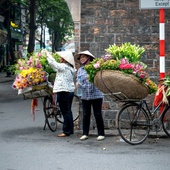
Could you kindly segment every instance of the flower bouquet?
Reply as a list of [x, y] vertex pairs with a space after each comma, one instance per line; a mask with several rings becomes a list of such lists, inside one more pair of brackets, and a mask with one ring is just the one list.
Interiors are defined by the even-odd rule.
[[[13, 69], [16, 76], [16, 77], [12, 85], [13, 89], [17, 89], [18, 90], [18, 94], [24, 94], [24, 97], [29, 98], [35, 98], [44, 96], [48, 95], [49, 91], [51, 92], [51, 88], [49, 88], [48, 75], [54, 72], [50, 66], [48, 64], [47, 60], [45, 56], [42, 52], [37, 52], [39, 53], [32, 53], [29, 58], [22, 59], [18, 59], [16, 64], [12, 66]], [[53, 56], [56, 60], [57, 62], [58, 60], [58, 56], [54, 52]]]
[[103, 56], [101, 58], [97, 58], [93, 60], [90, 64], [85, 66], [85, 69], [89, 76], [89, 81], [95, 84], [102, 92], [107, 93], [116, 93], [121, 92], [127, 98], [136, 99], [140, 99], [145, 98], [148, 94], [155, 93], [157, 90], [157, 86], [153, 81], [149, 79], [149, 76], [146, 71], [146, 66], [147, 65], [140, 61], [140, 57], [144, 50], [143, 48], [129, 43], [125, 43], [120, 46], [115, 45], [111, 46], [107, 49], [106, 50], [107, 53]]

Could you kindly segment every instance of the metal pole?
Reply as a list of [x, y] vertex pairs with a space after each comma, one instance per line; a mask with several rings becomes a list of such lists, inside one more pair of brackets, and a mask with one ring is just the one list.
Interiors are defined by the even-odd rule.
[[164, 78], [165, 76], [165, 10], [163, 9], [159, 9], [159, 42], [160, 58], [160, 79]]

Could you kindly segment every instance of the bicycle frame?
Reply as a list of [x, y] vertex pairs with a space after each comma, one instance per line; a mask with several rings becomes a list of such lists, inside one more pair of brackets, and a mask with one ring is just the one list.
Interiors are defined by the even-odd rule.
[[[141, 107], [145, 107], [146, 109], [144, 110], [146, 110], [150, 120], [153, 120], [156, 113], [157, 113], [158, 109], [160, 109], [160, 108], [163, 103], [164, 102], [160, 102], [158, 106], [153, 109], [155, 110], [152, 111], [150, 110], [148, 105], [146, 101], [144, 100], [143, 99], [140, 103]], [[165, 110], [166, 112], [168, 107], [169, 109], [170, 106], [166, 104], [165, 104], [164, 108], [162, 112], [161, 114], [160, 112], [158, 119], [161, 120], [162, 120], [162, 116]]]
[[[125, 100], [122, 102], [126, 102], [122, 105], [124, 106], [128, 105], [132, 103], [134, 103], [138, 104], [140, 110], [140, 108], [143, 108], [145, 110], [148, 116], [150, 122], [151, 123], [147, 125], [150, 126], [152, 126], [152, 121], [153, 121], [155, 116], [157, 112], [160, 108], [163, 103], [164, 102], [160, 102], [158, 106], [153, 109], [155, 110], [151, 111], [150, 109], [146, 101], [147, 100], [139, 100], [141, 101], [137, 100]], [[170, 106], [166, 104], [164, 107], [164, 108], [162, 112], [162, 113], [159, 114], [159, 117], [157, 117], [157, 120], [162, 120], [163, 113], [166, 111], [167, 111], [168, 108], [170, 108]], [[136, 114], [138, 114], [137, 112]]]

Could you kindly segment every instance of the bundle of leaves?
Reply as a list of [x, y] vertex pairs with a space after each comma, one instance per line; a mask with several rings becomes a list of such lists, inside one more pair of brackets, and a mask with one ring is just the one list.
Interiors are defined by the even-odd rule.
[[[53, 73], [55, 73], [55, 72], [48, 63], [47, 59], [43, 53], [42, 52], [40, 59], [40, 63], [42, 64], [43, 70], [47, 72], [49, 75]], [[60, 56], [56, 53], [52, 53], [52, 55], [57, 62], [60, 62], [59, 59]]]
[[167, 86], [166, 91], [166, 96], [169, 97], [170, 95], [170, 76], [166, 76], [164, 81], [163, 82], [164, 85]]
[[119, 60], [123, 58], [127, 58], [129, 61], [130, 62], [136, 62], [140, 61], [141, 56], [145, 51], [145, 49], [144, 48], [139, 46], [140, 45], [134, 45], [136, 44], [132, 45], [130, 42], [126, 42], [128, 43], [125, 43], [120, 46], [116, 45], [116, 44], [108, 46], [110, 47], [106, 49], [105, 50], [105, 51], [111, 54], [112, 58], [117, 60], [117, 59]]

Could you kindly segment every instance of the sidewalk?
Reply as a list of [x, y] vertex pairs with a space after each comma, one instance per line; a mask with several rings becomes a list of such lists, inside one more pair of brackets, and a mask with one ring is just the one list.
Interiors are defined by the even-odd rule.
[[14, 75], [8, 76], [7, 76], [5, 72], [0, 72], [0, 83], [8, 82], [12, 81], [10, 82], [14, 81], [15, 76]]

